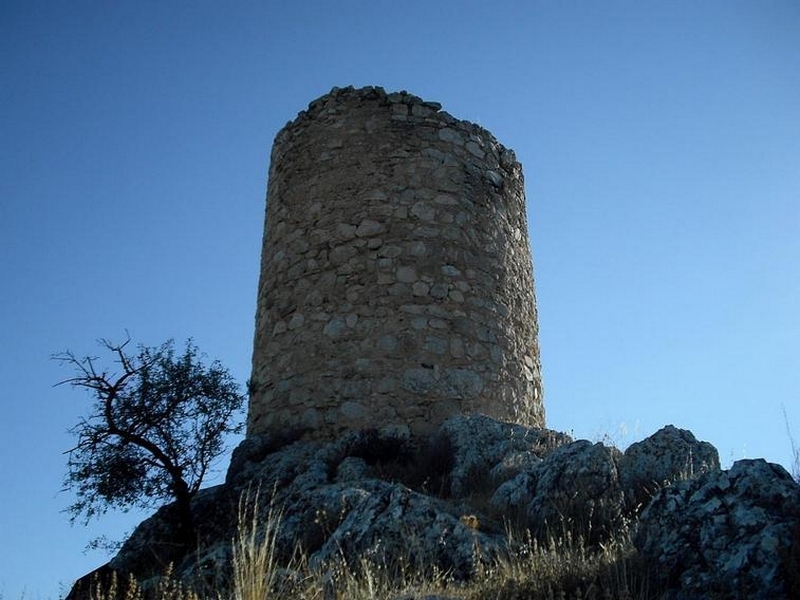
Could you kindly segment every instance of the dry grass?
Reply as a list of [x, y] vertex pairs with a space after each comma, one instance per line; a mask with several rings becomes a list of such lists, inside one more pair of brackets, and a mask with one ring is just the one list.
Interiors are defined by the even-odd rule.
[[410, 562], [400, 557], [390, 565], [374, 563], [365, 558], [350, 566], [343, 560], [311, 570], [307, 557], [298, 552], [288, 565], [279, 563], [276, 545], [281, 525], [281, 511], [270, 505], [265, 523], [259, 523], [259, 496], [246, 494], [239, 503], [237, 538], [232, 541], [233, 573], [230, 588], [201, 594], [193, 591], [192, 582], [178, 582], [168, 572], [152, 590], [144, 591], [137, 581], [118, 582], [115, 578], [106, 590], [94, 585], [90, 600], [413, 600], [431, 595], [463, 600], [525, 600], [579, 598], [584, 600], [619, 599], [637, 600], [659, 597], [658, 590], [649, 590], [647, 574], [626, 535], [597, 548], [587, 548], [582, 539], [575, 539], [567, 532], [542, 544], [529, 535], [517, 540], [509, 530], [509, 549], [505, 557], [489, 566], [480, 566], [477, 575], [470, 582], [456, 582], [446, 573], [432, 568], [423, 573], [410, 567]]
[[234, 600], [264, 600], [269, 598], [276, 586], [280, 569], [277, 558], [276, 544], [281, 520], [281, 513], [274, 505], [270, 505], [264, 527], [259, 529], [259, 493], [252, 495], [248, 492], [239, 499], [237, 536], [233, 543], [233, 590], [231, 595]]
[[645, 599], [659, 596], [650, 592], [646, 572], [628, 538], [623, 536], [598, 548], [587, 548], [582, 539], [576, 539], [568, 533], [562, 536], [550, 539], [546, 544], [540, 544], [529, 535], [520, 542], [511, 541], [515, 548], [496, 568], [473, 581], [470, 600], [498, 600], [578, 598], [586, 600], [611, 598], [618, 599]]
[[145, 593], [144, 589], [132, 576], [124, 581], [120, 581], [115, 574], [111, 576], [111, 583], [107, 586], [103, 586], [98, 583], [93, 584], [89, 591], [89, 600], [147, 600], [151, 598], [161, 600], [204, 600], [189, 587], [173, 578], [169, 570], [151, 592]]
[[783, 407], [784, 420], [788, 437], [790, 444], [792, 455], [791, 473], [796, 482], [800, 483], [800, 447], [796, 442], [791, 429], [787, 412], [785, 407]]

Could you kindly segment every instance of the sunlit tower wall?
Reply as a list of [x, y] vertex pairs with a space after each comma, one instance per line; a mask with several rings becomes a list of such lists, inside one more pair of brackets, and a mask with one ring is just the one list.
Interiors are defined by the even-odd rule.
[[277, 134], [272, 150], [257, 308], [247, 434], [304, 430], [311, 437], [331, 438], [346, 430], [376, 428], [423, 434], [458, 413], [479, 413], [532, 426], [545, 426], [537, 319], [522, 170], [514, 155], [483, 128], [440, 111], [441, 106], [404, 92], [387, 94], [382, 88], [337, 88], [315, 101]]

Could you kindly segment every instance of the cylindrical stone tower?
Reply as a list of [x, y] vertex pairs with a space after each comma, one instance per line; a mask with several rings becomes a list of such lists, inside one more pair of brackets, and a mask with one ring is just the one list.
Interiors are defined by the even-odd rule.
[[315, 101], [277, 134], [272, 151], [255, 332], [248, 434], [301, 429], [318, 438], [332, 437], [344, 430], [389, 427], [421, 434], [454, 414], [479, 412], [501, 419], [536, 426], [544, 426], [537, 319], [521, 165], [487, 130], [441, 111], [439, 105], [403, 92], [386, 94], [382, 88], [336, 89]]

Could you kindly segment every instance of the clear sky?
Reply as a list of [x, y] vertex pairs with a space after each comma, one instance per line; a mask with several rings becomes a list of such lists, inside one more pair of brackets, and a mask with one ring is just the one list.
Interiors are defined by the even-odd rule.
[[800, 443], [800, 5], [796, 1], [546, 2], [532, 1], [285, 1], [235, 2], [139, 0], [132, 2], [4, 0], [0, 3], [0, 310], [0, 399], [0, 597], [56, 599], [76, 577], [106, 561], [106, 555], [82, 550], [96, 535], [120, 536], [143, 517], [138, 512], [71, 527], [62, 511], [72, 499], [60, 489], [71, 439], [65, 432], [85, 412], [90, 398], [54, 383], [70, 375], [47, 357], [68, 347], [81, 355], [97, 352], [96, 338], [132, 338], [149, 345], [192, 336], [203, 351], [225, 363], [243, 384], [249, 372], [267, 171], [271, 141], [279, 128], [332, 86], [383, 85], [388, 91], [407, 90], [489, 130], [523, 162], [538, 297], [548, 425], [595, 441], [606, 435], [624, 446], [672, 423], [717, 446], [724, 466], [741, 457], [760, 457], [789, 466], [792, 457], [783, 408]]

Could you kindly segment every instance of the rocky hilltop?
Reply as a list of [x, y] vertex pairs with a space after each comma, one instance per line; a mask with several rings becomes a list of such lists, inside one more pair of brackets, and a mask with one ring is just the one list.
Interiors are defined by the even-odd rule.
[[[400, 564], [422, 572], [446, 573], [455, 582], [468, 582], [514, 553], [525, 535], [543, 545], [568, 536], [589, 552], [621, 539], [631, 540], [631, 552], [651, 580], [650, 587], [670, 598], [789, 598], [798, 592], [800, 487], [782, 467], [759, 460], [739, 460], [727, 472], [720, 469], [717, 450], [688, 431], [669, 426], [622, 452], [605, 444], [573, 439], [559, 432], [505, 423], [480, 415], [449, 418], [433, 435], [423, 439], [374, 430], [348, 433], [331, 442], [284, 438], [268, 434], [249, 437], [236, 449], [224, 484], [201, 491], [194, 500], [193, 509], [202, 543], [198, 550], [186, 555], [172, 544], [174, 532], [173, 507], [166, 506], [140, 525], [102, 573], [133, 574], [145, 587], [155, 586], [170, 564], [173, 578], [204, 583], [210, 589], [227, 589], [242, 498], [261, 498], [254, 506], [260, 528], [275, 523], [275, 511], [282, 513], [275, 543], [278, 555], [287, 567], [300, 547], [309, 568], [330, 582], [325, 598], [336, 598], [336, 564], [356, 569], [365, 562], [385, 568]], [[536, 597], [508, 594], [504, 598]], [[76, 587], [70, 597], [81, 597]]]
[[[223, 597], [231, 588], [242, 521], [250, 523], [250, 546], [267, 538], [276, 560], [270, 565], [270, 584], [290, 591], [288, 597], [352, 600], [345, 574], [402, 579], [411, 573], [444, 581], [463, 598], [504, 600], [545, 597], [570, 597], [771, 598], [800, 597], [800, 488], [783, 468], [760, 461], [741, 461], [722, 472], [715, 448], [670, 425], [624, 451], [546, 430], [536, 307], [522, 168], [516, 157], [489, 132], [405, 91], [346, 87], [319, 97], [277, 134], [271, 154], [246, 439], [234, 453], [225, 484], [198, 492], [191, 508], [201, 544], [190, 552], [177, 544], [175, 508], [168, 505], [140, 525], [115, 558], [95, 575], [136, 577], [145, 591], [157, 589], [165, 576], [191, 583], [202, 597]], [[501, 569], [508, 574], [500, 585], [481, 595], [463, 595]], [[556, 561], [554, 587], [535, 587], [542, 562]], [[591, 563], [610, 577], [588, 576], [572, 567]], [[308, 594], [293, 586], [312, 579], [323, 583]], [[644, 594], [630, 590], [631, 571], [643, 581]], [[80, 597], [91, 576], [77, 585], [70, 599]], [[370, 587], [368, 598], [382, 597]]]

